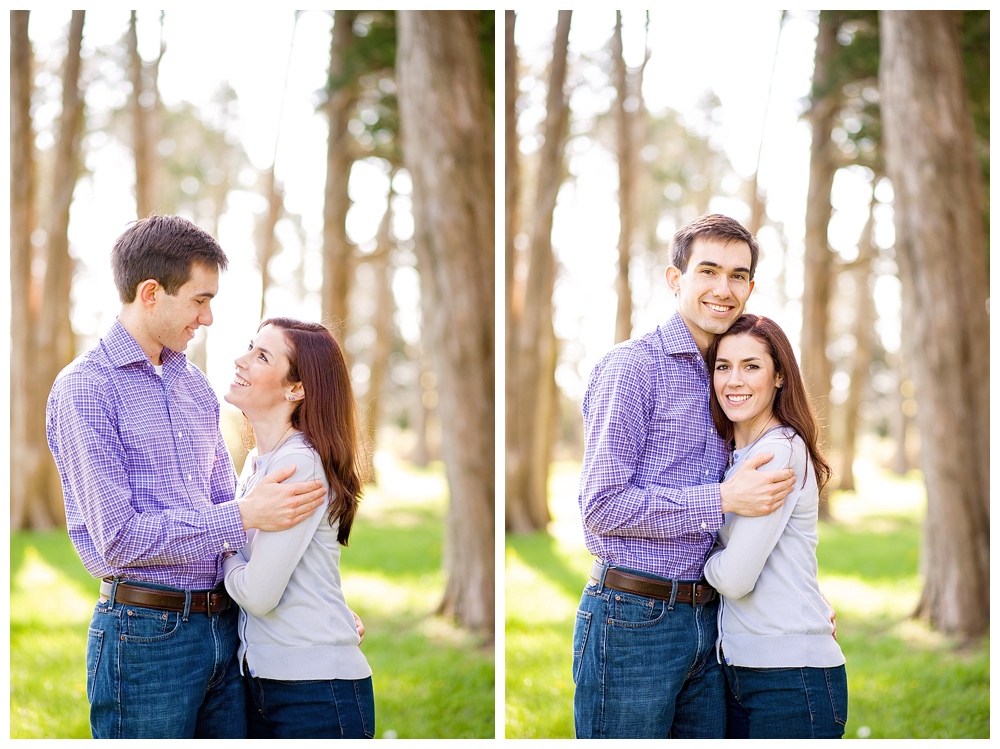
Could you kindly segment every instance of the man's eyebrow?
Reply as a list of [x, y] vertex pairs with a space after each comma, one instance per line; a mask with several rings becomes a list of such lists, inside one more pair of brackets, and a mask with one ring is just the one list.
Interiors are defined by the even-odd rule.
[[202, 292], [194, 295], [195, 297], [212, 299], [216, 295], [213, 293], [209, 292], [205, 291], [207, 292]]
[[[715, 269], [723, 270], [723, 267], [719, 264], [712, 261], [702, 260], [696, 265], [699, 267], [709, 267]], [[749, 274], [749, 268], [743, 267], [734, 268], [732, 272], [740, 272], [744, 273]]]

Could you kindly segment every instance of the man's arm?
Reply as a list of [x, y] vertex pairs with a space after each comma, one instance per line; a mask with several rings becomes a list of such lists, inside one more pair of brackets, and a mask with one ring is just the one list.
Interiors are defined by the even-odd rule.
[[[240, 548], [246, 540], [240, 505], [233, 501], [186, 508], [140, 511], [134, 506], [125, 450], [115, 426], [110, 399], [99, 383], [85, 377], [71, 375], [73, 382], [57, 384], [61, 391], [50, 400], [47, 423], [49, 444], [65, 483], [67, 495], [74, 498], [97, 552], [109, 567], [120, 568], [192, 563], [221, 552]], [[285, 509], [286, 522], [291, 513]]]
[[632, 483], [637, 464], [645, 449], [653, 403], [652, 386], [649, 375], [650, 364], [628, 349], [615, 349], [592, 375], [584, 403], [585, 452], [581, 475], [581, 498], [583, 521], [589, 530], [598, 535], [660, 539], [676, 538], [684, 534], [717, 531], [723, 525], [718, 484], [673, 488], [654, 486], [642, 488]]

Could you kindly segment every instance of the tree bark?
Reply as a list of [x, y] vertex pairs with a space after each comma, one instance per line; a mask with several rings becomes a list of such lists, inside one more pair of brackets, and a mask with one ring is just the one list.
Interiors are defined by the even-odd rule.
[[[821, 444], [829, 444], [828, 414], [831, 367], [826, 352], [828, 340], [827, 329], [833, 274], [832, 254], [829, 248], [827, 234], [832, 212], [830, 197], [836, 166], [831, 136], [838, 95], [830, 89], [833, 76], [831, 68], [837, 49], [836, 33], [838, 25], [834, 11], [820, 11], [815, 57], [812, 99], [808, 117], [812, 130], [809, 183], [807, 197], [805, 239], [805, 270], [802, 302], [803, 316], [801, 339], [801, 365], [808, 394], [821, 426]], [[828, 503], [820, 502], [820, 516], [829, 517]]]
[[145, 89], [143, 83], [143, 62], [138, 50], [136, 11], [131, 10], [127, 41], [129, 65], [129, 76], [132, 86], [132, 93], [130, 99], [130, 107], [132, 118], [133, 149], [135, 165], [135, 194], [138, 219], [149, 216], [155, 207], [152, 194], [151, 160], [150, 156], [148, 111], [142, 102], [142, 95]]
[[275, 165], [273, 160], [265, 178], [265, 188], [267, 192], [268, 208], [266, 213], [262, 215], [258, 226], [259, 240], [257, 258], [261, 274], [261, 290], [260, 319], [265, 319], [266, 293], [270, 286], [269, 262], [276, 253], [278, 245], [275, 233], [276, 225], [281, 217], [283, 209], [283, 186], [275, 180], [274, 169]]
[[858, 262], [854, 270], [856, 293], [856, 314], [854, 324], [855, 349], [852, 362], [848, 395], [842, 406], [844, 417], [843, 440], [839, 450], [840, 468], [837, 472], [837, 490], [855, 491], [853, 468], [856, 451], [856, 441], [860, 421], [859, 412], [868, 383], [872, 357], [875, 316], [875, 308], [871, 285], [872, 281], [872, 260], [876, 254], [872, 236], [874, 219], [871, 209], [876, 205], [873, 198], [869, 216], [859, 243], [859, 253]]
[[563, 153], [569, 118], [568, 100], [564, 90], [571, 11], [560, 11], [553, 48], [546, 116], [543, 126], [544, 142], [539, 159], [537, 188], [530, 243], [527, 275], [520, 318], [514, 320], [515, 357], [506, 365], [514, 385], [506, 406], [512, 410], [506, 446], [506, 526], [511, 532], [526, 533], [545, 527], [550, 519], [547, 500], [548, 466], [551, 452], [556, 350], [552, 319], [552, 297], [555, 269], [551, 240], [554, 210], [564, 171]]
[[348, 182], [353, 161], [352, 136], [348, 127], [357, 94], [355, 82], [351, 77], [349, 59], [354, 42], [353, 24], [357, 11], [335, 10], [326, 109], [329, 125], [324, 214], [322, 312], [323, 318], [333, 327], [342, 343], [346, 335], [346, 322], [350, 281], [353, 268], [353, 248], [347, 237], [345, 221], [350, 205]]
[[[72, 13], [62, 80], [62, 110], [59, 123], [59, 136], [55, 149], [51, 201], [47, 208], [45, 227], [46, 231], [45, 274], [37, 334], [37, 370], [42, 387], [34, 404], [35, 413], [39, 424], [44, 424], [47, 394], [59, 371], [73, 359], [75, 348], [70, 320], [70, 293], [73, 265], [69, 252], [68, 232], [71, 202], [80, 169], [79, 144], [83, 121], [83, 98], [79, 90], [80, 59], [85, 11], [79, 10]], [[65, 524], [65, 514], [58, 475], [43, 438], [38, 448], [44, 457], [40, 461], [38, 490], [46, 499], [50, 516], [59, 525]]]
[[424, 332], [437, 376], [443, 432], [443, 448], [450, 494], [446, 526], [445, 565], [448, 577], [440, 612], [455, 616], [462, 625], [493, 637], [494, 621], [494, 135], [477, 35], [477, 11], [405, 11], [398, 11], [397, 79], [404, 161], [413, 178], [414, 238], [420, 272]]
[[989, 555], [990, 423], [988, 277], [982, 220], [982, 192], [958, 32], [959, 13], [946, 11], [883, 11], [880, 15], [881, 42], [880, 83], [886, 164], [895, 194], [896, 247], [903, 290], [904, 345], [915, 383], [922, 462], [928, 502], [922, 565], [926, 582], [915, 614], [926, 618], [944, 633], [972, 638], [988, 632], [990, 600]]
[[373, 483], [378, 483], [373, 460], [378, 426], [382, 409], [380, 397], [388, 369], [395, 331], [393, 323], [395, 304], [392, 288], [394, 269], [390, 260], [393, 243], [391, 232], [393, 191], [391, 186], [395, 171], [390, 176], [390, 188], [385, 212], [376, 235], [376, 249], [371, 260], [375, 278], [375, 314], [373, 325], [376, 335], [371, 354], [369, 383], [365, 398], [367, 402], [365, 425], [368, 465], [368, 475]]
[[615, 87], [617, 92], [615, 111], [617, 130], [617, 155], [619, 175], [619, 206], [620, 228], [618, 244], [618, 273], [616, 281], [617, 304], [615, 344], [631, 338], [632, 320], [632, 300], [629, 282], [630, 251], [635, 212], [633, 200], [633, 186], [634, 178], [631, 118], [626, 108], [626, 101], [629, 95], [628, 73], [623, 54], [621, 11], [616, 11], [616, 24], [612, 42], [612, 51]]
[[10, 515], [11, 529], [16, 530], [27, 524], [35, 525], [29, 516], [30, 507], [37, 501], [31, 494], [31, 484], [45, 442], [42, 424], [33, 419], [30, 404], [39, 398], [37, 377], [33, 370], [34, 353], [32, 332], [36, 329], [37, 316], [30, 303], [33, 281], [31, 269], [32, 253], [31, 234], [35, 227], [35, 180], [34, 137], [30, 108], [33, 74], [33, 52], [28, 32], [29, 10], [11, 10], [10, 167], [11, 225], [11, 388], [10, 395], [11, 417], [10, 463], [11, 471]]

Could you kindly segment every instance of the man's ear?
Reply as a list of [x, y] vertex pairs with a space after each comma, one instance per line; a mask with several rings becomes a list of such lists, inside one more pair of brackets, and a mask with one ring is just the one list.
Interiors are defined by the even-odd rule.
[[147, 279], [138, 284], [136, 292], [136, 299], [144, 305], [148, 307], [155, 303], [156, 299], [156, 292], [163, 287], [154, 279]]
[[668, 287], [676, 294], [679, 294], [680, 288], [680, 279], [683, 274], [680, 269], [673, 265], [669, 265], [666, 270], [666, 279]]

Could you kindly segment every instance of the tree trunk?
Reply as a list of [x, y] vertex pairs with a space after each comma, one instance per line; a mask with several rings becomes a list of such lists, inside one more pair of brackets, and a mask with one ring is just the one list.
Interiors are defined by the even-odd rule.
[[837, 472], [837, 490], [855, 491], [853, 468], [856, 451], [856, 440], [860, 422], [859, 409], [864, 400], [864, 394], [868, 385], [872, 356], [875, 315], [875, 308], [871, 285], [872, 281], [872, 259], [876, 255], [872, 237], [874, 217], [871, 211], [860, 241], [858, 263], [854, 270], [856, 294], [856, 314], [854, 324], [854, 335], [856, 343], [851, 369], [850, 389], [841, 409], [844, 415], [844, 430], [840, 453], [840, 468]]
[[446, 525], [445, 563], [448, 579], [440, 611], [455, 616], [463, 626], [494, 636], [494, 135], [477, 35], [477, 11], [398, 11], [397, 79], [404, 161], [413, 179], [414, 240], [420, 270], [424, 334], [437, 376], [450, 499]]
[[259, 240], [257, 257], [261, 275], [261, 289], [260, 320], [265, 318], [266, 294], [270, 284], [269, 263], [277, 251], [277, 240], [275, 234], [276, 225], [281, 217], [283, 208], [283, 187], [275, 181], [274, 168], [274, 160], [272, 164], [265, 178], [265, 188], [267, 192], [268, 207], [267, 212], [260, 217], [260, 222], [258, 226]]
[[[73, 358], [75, 348], [70, 320], [70, 292], [73, 262], [69, 254], [68, 232], [71, 202], [80, 169], [79, 144], [83, 121], [83, 99], [79, 90], [80, 56], [84, 22], [84, 11], [73, 11], [62, 78], [62, 111], [59, 123], [59, 137], [55, 148], [52, 190], [45, 223], [46, 235], [45, 274], [37, 334], [37, 370], [42, 387], [34, 407], [39, 423], [44, 424], [47, 394], [56, 376]], [[49, 514], [58, 525], [66, 522], [58, 475], [53, 462], [49, 456], [40, 461], [39, 490], [46, 498]], [[44, 439], [38, 449], [46, 456], [48, 452]]]
[[10, 239], [11, 287], [11, 385], [10, 398], [11, 414], [10, 465], [11, 469], [10, 520], [12, 530], [20, 529], [26, 524], [35, 525], [29, 514], [31, 507], [37, 504], [37, 497], [31, 495], [31, 485], [45, 446], [43, 424], [34, 419], [30, 404], [40, 397], [35, 391], [40, 387], [34, 368], [33, 332], [36, 328], [36, 313], [30, 303], [33, 280], [31, 270], [32, 250], [31, 235], [35, 225], [35, 185], [34, 136], [30, 109], [33, 73], [33, 53], [28, 31], [29, 10], [12, 10], [11, 14], [10, 167], [11, 233]]
[[390, 261], [390, 254], [393, 245], [391, 233], [393, 191], [391, 186], [395, 171], [390, 176], [390, 186], [385, 213], [378, 229], [376, 249], [371, 261], [375, 277], [375, 317], [373, 324], [376, 335], [371, 354], [369, 385], [366, 394], [367, 406], [365, 420], [366, 442], [368, 449], [368, 476], [373, 483], [377, 483], [373, 460], [378, 426], [382, 409], [380, 397], [387, 372], [395, 331], [393, 323], [395, 304], [392, 288], [394, 269]]
[[143, 84], [143, 62], [138, 50], [136, 11], [132, 10], [127, 35], [127, 44], [129, 60], [129, 76], [132, 86], [132, 93], [130, 99], [130, 108], [132, 115], [132, 123], [133, 149], [135, 165], [135, 194], [138, 218], [148, 217], [155, 207], [153, 202], [150, 149], [148, 135], [149, 131], [148, 112], [142, 101], [145, 88]]
[[325, 321], [332, 325], [341, 343], [346, 336], [346, 322], [350, 281], [353, 268], [353, 250], [347, 236], [345, 222], [350, 205], [348, 182], [353, 161], [352, 136], [348, 127], [357, 93], [355, 83], [351, 78], [348, 60], [354, 43], [353, 24], [357, 11], [335, 10], [326, 109], [329, 126], [324, 212], [322, 314]]
[[897, 386], [892, 398], [893, 410], [891, 414], [889, 427], [890, 435], [895, 447], [891, 463], [891, 470], [898, 475], [905, 475], [912, 468], [908, 448], [908, 435], [912, 418], [908, 411], [911, 400], [909, 390], [912, 384], [908, 377], [908, 370], [904, 356], [899, 352], [896, 356], [896, 374]]
[[621, 21], [621, 12], [616, 10], [616, 24], [612, 42], [612, 52], [616, 93], [615, 114], [617, 129], [617, 155], [619, 175], [619, 204], [620, 230], [618, 244], [618, 273], [616, 281], [617, 307], [615, 334], [615, 344], [631, 338], [632, 320], [632, 300], [629, 282], [630, 250], [634, 219], [633, 183], [634, 179], [631, 118], [626, 108], [626, 101], [629, 95], [627, 68], [624, 60]]
[[959, 13], [946, 11], [882, 11], [880, 85], [887, 171], [895, 190], [896, 245], [903, 291], [904, 344], [915, 382], [923, 468], [928, 501], [922, 564], [926, 582], [916, 612], [945, 633], [970, 638], [988, 632], [990, 601], [989, 557], [990, 421], [988, 278], [982, 221], [981, 183], [958, 34]]
[[[808, 116], [812, 130], [809, 183], [807, 196], [805, 238], [805, 269], [802, 301], [803, 315], [801, 339], [801, 365], [808, 394], [821, 426], [821, 444], [829, 445], [829, 429], [828, 418], [831, 369], [827, 354], [827, 329], [833, 274], [832, 254], [829, 248], [827, 233], [832, 211], [830, 196], [836, 167], [831, 136], [838, 95], [830, 89], [833, 76], [831, 68], [837, 49], [836, 33], [838, 24], [833, 11], [821, 11], [816, 45], [812, 100]], [[828, 503], [820, 502], [821, 517], [829, 517]]]
[[511, 532], [526, 533], [545, 527], [550, 519], [547, 501], [548, 462], [551, 452], [554, 393], [555, 340], [552, 324], [552, 297], [555, 269], [551, 240], [554, 208], [564, 171], [563, 152], [569, 117], [568, 101], [564, 90], [571, 11], [560, 11], [553, 48], [546, 116], [543, 128], [544, 142], [539, 159], [537, 188], [521, 319], [515, 319], [515, 357], [507, 366], [514, 384], [506, 408], [514, 410], [509, 422], [514, 425], [506, 434], [506, 526]]

